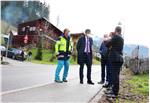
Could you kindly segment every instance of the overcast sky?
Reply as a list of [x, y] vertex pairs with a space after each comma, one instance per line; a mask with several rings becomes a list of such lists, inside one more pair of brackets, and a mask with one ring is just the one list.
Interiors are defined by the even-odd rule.
[[103, 34], [108, 33], [112, 31], [114, 31], [115, 26], [121, 21], [124, 35], [125, 43], [140, 44], [142, 44], [148, 46], [148, 44], [150, 44], [149, 40], [150, 30], [150, 4], [149, 0], [43, 0], [47, 2], [46, 3], [50, 4], [50, 20], [53, 24], [57, 26], [57, 21], [59, 21], [58, 23], [58, 27], [62, 30], [65, 28], [69, 28], [71, 32], [72, 33], [76, 33], [83, 32], [86, 28], [90, 28], [92, 32], [92, 34], [97, 35], [102, 38]]

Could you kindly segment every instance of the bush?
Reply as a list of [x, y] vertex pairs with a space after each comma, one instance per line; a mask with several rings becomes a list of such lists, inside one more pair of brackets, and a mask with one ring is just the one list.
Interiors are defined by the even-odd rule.
[[42, 42], [41, 39], [38, 45], [37, 52], [35, 58], [37, 60], [42, 60]]
[[37, 53], [35, 57], [36, 60], [42, 60], [42, 48], [38, 48], [37, 51]]

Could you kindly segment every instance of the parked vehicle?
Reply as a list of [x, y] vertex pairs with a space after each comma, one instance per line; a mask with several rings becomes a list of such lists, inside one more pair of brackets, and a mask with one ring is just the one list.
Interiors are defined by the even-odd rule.
[[21, 52], [22, 54], [22, 50], [14, 48], [9, 48], [7, 52], [7, 57], [18, 60], [24, 60], [28, 57], [27, 56], [25, 52], [23, 58]]

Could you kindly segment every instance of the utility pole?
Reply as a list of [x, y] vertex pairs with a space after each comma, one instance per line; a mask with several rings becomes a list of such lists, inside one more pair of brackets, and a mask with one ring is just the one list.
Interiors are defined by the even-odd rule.
[[60, 20], [59, 22], [60, 19], [58, 14], [57, 19], [56, 23], [57, 22], [56, 26], [58, 27], [59, 25]]
[[8, 51], [10, 39], [10, 33], [7, 35], [9, 35], [8, 38], [7, 45], [6, 54], [6, 58], [8, 55]]

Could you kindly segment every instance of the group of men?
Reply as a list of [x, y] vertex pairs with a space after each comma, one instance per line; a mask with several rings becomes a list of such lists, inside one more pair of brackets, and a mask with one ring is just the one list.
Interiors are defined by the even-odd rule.
[[[116, 97], [118, 96], [119, 88], [119, 76], [120, 72], [123, 62], [123, 51], [124, 39], [122, 38], [121, 31], [121, 26], [120, 28], [119, 26], [115, 28], [115, 32], [111, 32], [109, 36], [106, 34], [105, 33], [104, 38], [99, 50], [99, 51], [101, 55], [101, 81], [97, 83], [100, 84], [104, 84], [103, 87], [107, 88], [107, 92], [106, 93], [108, 97]], [[106, 81], [105, 79], [106, 76]], [[106, 70], [106, 74], [105, 72]]]
[[[104, 38], [102, 43], [100, 47], [101, 61], [101, 81], [97, 83], [99, 84], [103, 84], [103, 87], [107, 88], [106, 95], [107, 93], [107, 97], [116, 97], [118, 96], [119, 88], [119, 76], [121, 67], [123, 63], [123, 56], [122, 58], [123, 52], [122, 54], [123, 49], [124, 41], [121, 34], [121, 27], [118, 26], [114, 29], [116, 30], [110, 34], [112, 35], [104, 35]], [[61, 35], [59, 39], [56, 43], [55, 48], [56, 55], [58, 59], [58, 63], [55, 74], [55, 82], [60, 83], [67, 82], [67, 79], [69, 67], [69, 59], [71, 55], [73, 49], [73, 45], [71, 40], [70, 37], [70, 33], [69, 29], [65, 29], [63, 34]], [[87, 83], [91, 85], [94, 85], [93, 80], [92, 82], [91, 76], [92, 58], [93, 58], [92, 53], [92, 49], [93, 41], [90, 35], [91, 35], [91, 31], [90, 29], [86, 29], [84, 35], [79, 38], [76, 49], [77, 49], [77, 56], [78, 54], [77, 62], [80, 66], [79, 70], [80, 84], [84, 84], [84, 77], [83, 73], [84, 65], [85, 63], [87, 67]], [[62, 80], [61, 80], [59, 75], [61, 70], [63, 67], [64, 65], [64, 71]], [[105, 69], [106, 71], [106, 82], [105, 79]]]

